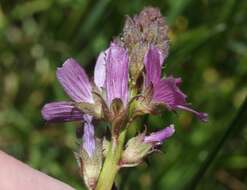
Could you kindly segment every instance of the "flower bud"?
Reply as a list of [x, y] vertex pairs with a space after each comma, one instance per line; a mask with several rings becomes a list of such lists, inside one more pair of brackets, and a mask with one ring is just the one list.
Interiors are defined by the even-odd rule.
[[146, 133], [143, 133], [139, 135], [130, 139], [127, 144], [126, 148], [123, 153], [121, 159], [121, 164], [120, 162], [121, 167], [133, 167], [141, 163], [144, 157], [149, 154], [152, 148], [152, 144], [146, 143], [144, 142], [145, 134]]
[[80, 173], [84, 180], [85, 184], [89, 190], [91, 190], [95, 189], [99, 175], [101, 170], [102, 164], [103, 155], [102, 154], [102, 144], [101, 140], [97, 139], [96, 140], [96, 145], [93, 155], [89, 156], [87, 152], [83, 147], [81, 144], [79, 152], [76, 152], [74, 153], [80, 170]]
[[137, 136], [130, 139], [127, 144], [126, 148], [123, 153], [121, 158], [121, 162], [120, 163], [121, 167], [132, 167], [137, 165], [142, 162], [143, 158], [154, 151], [156, 146], [162, 144], [165, 140], [173, 135], [175, 131], [174, 126], [175, 125], [171, 125], [159, 131], [152, 133], [148, 136], [145, 136], [145, 132]]

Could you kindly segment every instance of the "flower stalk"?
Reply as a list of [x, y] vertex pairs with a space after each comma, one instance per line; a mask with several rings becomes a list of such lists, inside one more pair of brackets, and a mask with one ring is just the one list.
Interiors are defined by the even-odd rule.
[[114, 183], [115, 178], [119, 169], [120, 169], [119, 161], [120, 161], [124, 145], [127, 129], [125, 129], [120, 133], [118, 138], [113, 137], [105, 159], [103, 167], [100, 174], [96, 188], [96, 190], [111, 190]]

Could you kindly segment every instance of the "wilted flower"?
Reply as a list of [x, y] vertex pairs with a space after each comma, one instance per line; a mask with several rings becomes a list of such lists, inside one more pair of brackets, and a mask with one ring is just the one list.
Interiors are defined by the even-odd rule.
[[161, 63], [167, 57], [168, 53], [169, 46], [168, 41], [168, 27], [164, 18], [160, 13], [159, 9], [151, 7], [147, 7], [141, 11], [138, 15], [134, 16], [133, 19], [127, 16], [124, 27], [122, 37], [124, 45], [127, 47], [130, 55], [130, 73], [132, 81], [135, 83], [142, 71], [144, 66], [143, 62], [145, 54], [148, 48], [151, 43], [159, 50]]

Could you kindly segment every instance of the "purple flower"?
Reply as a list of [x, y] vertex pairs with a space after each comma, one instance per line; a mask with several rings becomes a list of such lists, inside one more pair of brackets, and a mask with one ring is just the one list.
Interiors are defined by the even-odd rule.
[[179, 109], [191, 112], [195, 114], [200, 120], [206, 122], [208, 118], [208, 116], [206, 113], [198, 112], [189, 107], [187, 102], [186, 101], [187, 96], [178, 88], [178, 86], [181, 82], [181, 78], [174, 78], [171, 76], [165, 79], [161, 79], [161, 71], [162, 67], [160, 59], [160, 53], [158, 49], [151, 45], [145, 56], [144, 61], [146, 72], [145, 85], [147, 86], [151, 84], [153, 85], [154, 92], [153, 93], [153, 101], [156, 102], [165, 104], [168, 109], [174, 110]]
[[156, 145], [162, 144], [166, 139], [171, 137], [174, 134], [175, 130], [174, 126], [173, 124], [159, 131], [152, 133], [148, 136], [145, 136], [144, 138], [144, 142], [146, 143], [150, 143]]
[[106, 63], [107, 61], [106, 68], [106, 82], [107, 102], [109, 106], [114, 98], [120, 98], [124, 104], [125, 105], [127, 104], [128, 100], [128, 56], [127, 51], [123, 48], [113, 43], [112, 43], [106, 57]]
[[[110, 107], [110, 105], [113, 99], [120, 98], [125, 105], [128, 100], [128, 58], [127, 51], [123, 48], [113, 43], [112, 43], [109, 49], [99, 55], [95, 68], [94, 78], [94, 82], [100, 89], [104, 88], [106, 92], [106, 101]], [[70, 58], [71, 59], [66, 60], [62, 67], [57, 69], [57, 77], [60, 83], [63, 87], [65, 91], [71, 98], [74, 102], [78, 103], [82, 102], [87, 103], [94, 103], [92, 92], [92, 87], [88, 78], [85, 72], [75, 60]], [[78, 120], [83, 116], [79, 109], [75, 107], [75, 103], [62, 101], [63, 102], [50, 103], [46, 104], [42, 109], [42, 114], [45, 120], [49, 122], [56, 121], [69, 121]]]
[[79, 109], [75, 107], [75, 102], [85, 102], [91, 103], [94, 102], [93, 97], [91, 91], [91, 85], [87, 76], [85, 72], [75, 60], [70, 58], [66, 60], [62, 67], [57, 69], [57, 77], [60, 83], [63, 87], [66, 93], [69, 95], [74, 102], [70, 101], [66, 102], [66, 101], [48, 103], [43, 107], [41, 112], [45, 120], [49, 122], [64, 121], [69, 121], [78, 120], [82, 119], [83, 113]]
[[127, 104], [128, 100], [128, 65], [129, 63], [127, 51], [122, 47], [114, 43], [111, 43], [110, 47], [105, 51], [100, 53], [96, 63], [94, 75], [94, 81], [97, 86], [103, 88], [105, 88], [106, 92], [106, 101], [109, 106], [111, 105], [113, 99], [118, 98], [122, 100], [125, 105]]
[[[93, 118], [87, 114], [84, 114], [76, 105], [79, 103], [87, 103], [94, 104], [95, 102], [93, 97], [92, 88], [91, 84], [87, 75], [84, 70], [74, 59], [71, 58], [66, 60], [62, 67], [57, 69], [57, 78], [67, 94], [68, 94], [73, 101], [64, 101], [48, 103], [43, 107], [41, 112], [44, 119], [49, 122], [63, 122], [79, 120], [85, 120], [84, 131], [83, 146], [87, 151], [91, 155], [95, 147], [94, 136], [94, 127], [91, 122]], [[95, 67], [94, 80], [95, 85], [101, 90], [105, 90], [106, 96], [106, 101], [110, 107], [110, 105], [113, 99], [120, 98], [126, 106], [128, 99], [128, 58], [127, 51], [123, 48], [113, 43], [106, 51], [101, 53], [99, 56]]]
[[46, 104], [42, 109], [41, 113], [42, 113], [44, 119], [49, 122], [56, 122], [63, 121], [63, 122], [79, 120], [85, 120], [84, 131], [83, 146], [89, 155], [91, 156], [95, 147], [94, 131], [94, 127], [91, 122], [91, 116], [82, 113], [82, 111], [75, 107], [75, 102], [82, 102], [92, 103], [94, 102], [92, 94], [92, 88], [88, 78], [85, 72], [75, 60], [70, 58], [71, 59], [66, 60], [62, 67], [57, 69], [57, 77], [60, 83], [63, 87], [65, 91], [71, 98], [74, 102], [68, 101], [54, 102]]

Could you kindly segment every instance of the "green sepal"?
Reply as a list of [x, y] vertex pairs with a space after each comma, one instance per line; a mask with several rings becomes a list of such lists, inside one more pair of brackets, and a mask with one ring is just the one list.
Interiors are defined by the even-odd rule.
[[146, 143], [144, 142], [145, 132], [133, 138], [132, 138], [128, 141], [125, 149], [122, 154], [120, 164], [121, 167], [133, 167], [138, 165], [143, 161], [144, 157], [151, 153], [153, 149], [153, 148], [152, 144]]
[[94, 190], [96, 186], [98, 178], [99, 177], [102, 166], [103, 158], [102, 142], [100, 139], [96, 139], [96, 146], [94, 152], [92, 156], [89, 156], [88, 154], [81, 144], [78, 152], [74, 152], [74, 154], [78, 164], [80, 172], [80, 175], [83, 177], [85, 185], [86, 185], [89, 190]]

